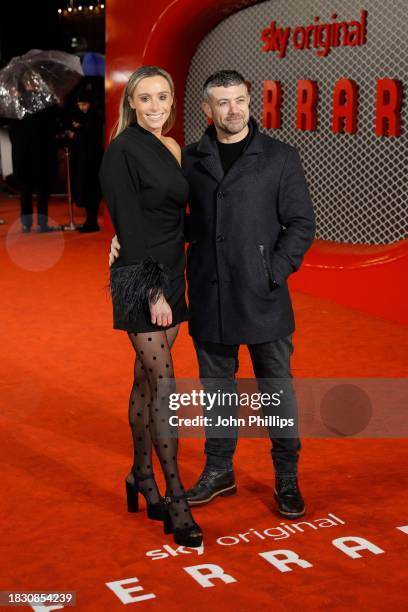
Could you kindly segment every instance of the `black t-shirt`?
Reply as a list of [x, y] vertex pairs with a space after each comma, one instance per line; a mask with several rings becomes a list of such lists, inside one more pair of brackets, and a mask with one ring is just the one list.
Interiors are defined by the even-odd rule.
[[225, 174], [226, 174], [242, 153], [250, 139], [250, 130], [246, 137], [238, 142], [232, 143], [222, 143], [217, 140], [218, 147], [223, 168]]

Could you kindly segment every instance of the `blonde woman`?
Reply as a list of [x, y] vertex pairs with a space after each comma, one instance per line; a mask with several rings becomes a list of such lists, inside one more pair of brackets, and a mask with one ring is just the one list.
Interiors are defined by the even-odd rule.
[[[203, 533], [193, 519], [178, 472], [177, 459], [177, 433], [169, 425], [168, 395], [174, 388], [174, 373], [171, 351], [180, 323], [189, 317], [185, 300], [183, 215], [188, 195], [188, 184], [180, 168], [181, 149], [175, 140], [165, 135], [175, 121], [174, 85], [170, 74], [157, 66], [142, 66], [131, 75], [121, 98], [119, 119], [115, 136], [105, 152], [100, 173], [102, 189], [121, 246], [120, 255], [111, 268], [111, 288], [114, 317], [114, 328], [126, 331], [136, 354], [134, 381], [129, 403], [129, 422], [132, 430], [134, 449], [133, 467], [126, 479], [128, 510], [134, 513], [138, 508], [138, 493], [142, 493], [146, 500], [148, 517], [164, 521], [165, 533], [173, 533], [176, 544], [188, 546], [201, 546]], [[166, 482], [165, 499], [161, 498], [152, 470], [152, 448], [154, 444]]]

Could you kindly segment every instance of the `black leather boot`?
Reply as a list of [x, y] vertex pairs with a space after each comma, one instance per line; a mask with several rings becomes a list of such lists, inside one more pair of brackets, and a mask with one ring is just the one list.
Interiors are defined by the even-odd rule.
[[276, 475], [275, 484], [275, 499], [277, 500], [279, 513], [286, 518], [298, 518], [304, 515], [306, 511], [304, 501], [298, 486], [297, 476], [282, 476]]
[[235, 494], [237, 489], [233, 470], [220, 471], [209, 468], [205, 468], [198, 481], [193, 487], [186, 491], [187, 501], [190, 506], [197, 506], [207, 504], [217, 496], [227, 496]]

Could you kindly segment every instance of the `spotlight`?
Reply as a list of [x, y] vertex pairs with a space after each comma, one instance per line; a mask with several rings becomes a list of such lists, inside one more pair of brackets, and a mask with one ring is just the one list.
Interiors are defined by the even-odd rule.
[[60, 7], [58, 10], [58, 14], [62, 14], [62, 10]]
[[82, 11], [83, 9], [82, 5], [78, 6], [78, 11]]
[[91, 6], [90, 4], [89, 9], [91, 12], [94, 8], [94, 6], [92, 5]]
[[69, 13], [71, 13], [73, 9], [71, 8], [73, 7], [68, 7], [68, 9], [67, 9]]

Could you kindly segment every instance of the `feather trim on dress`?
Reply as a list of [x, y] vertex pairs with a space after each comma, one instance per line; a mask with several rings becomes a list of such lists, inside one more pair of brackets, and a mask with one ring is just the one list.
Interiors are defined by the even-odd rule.
[[123, 266], [111, 269], [110, 276], [110, 289], [113, 301], [123, 314], [124, 318], [128, 319], [132, 315], [148, 310], [151, 303], [156, 303], [162, 294], [164, 294], [169, 284], [169, 280], [167, 271], [164, 265], [150, 257], [139, 263], [131, 265]]

